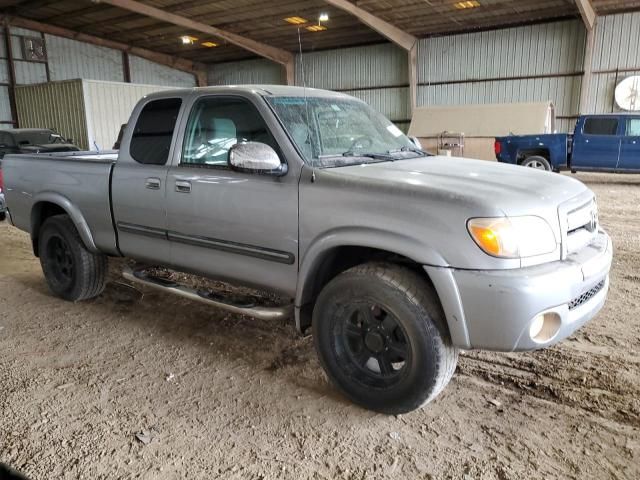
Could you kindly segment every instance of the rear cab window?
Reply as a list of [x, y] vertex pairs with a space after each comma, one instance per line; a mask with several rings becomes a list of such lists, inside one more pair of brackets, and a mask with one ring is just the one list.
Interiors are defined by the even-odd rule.
[[593, 117], [585, 119], [583, 130], [584, 135], [594, 135], [613, 136], [617, 135], [619, 122], [617, 118], [613, 117], [610, 118], [606, 117]]
[[151, 101], [144, 106], [138, 117], [132, 136], [129, 149], [130, 156], [137, 162], [142, 164], [165, 165], [169, 156], [169, 152], [178, 116], [182, 102], [181, 98], [165, 98]]
[[626, 136], [633, 137], [640, 137], [640, 118], [632, 118], [627, 120], [626, 132]]

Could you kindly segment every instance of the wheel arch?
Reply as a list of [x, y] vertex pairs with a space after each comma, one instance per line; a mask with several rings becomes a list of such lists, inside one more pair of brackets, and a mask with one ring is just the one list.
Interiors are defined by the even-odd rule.
[[544, 158], [551, 163], [551, 153], [549, 148], [543, 147], [538, 148], [527, 148], [519, 150], [517, 154], [517, 164], [521, 165], [526, 159], [532, 156], [540, 156]]
[[91, 231], [84, 217], [79, 209], [67, 198], [60, 194], [53, 192], [45, 192], [38, 195], [35, 200], [31, 210], [30, 227], [32, 245], [35, 256], [39, 256], [38, 245], [39, 233], [42, 226], [49, 217], [56, 215], [65, 214], [70, 217], [82, 240], [86, 248], [93, 253], [99, 253], [94, 241]]
[[401, 264], [413, 269], [433, 284], [423, 265], [447, 266], [445, 259], [435, 250], [416, 240], [391, 232], [375, 229], [342, 229], [330, 232], [314, 242], [307, 250], [300, 264], [299, 277], [295, 300], [295, 314], [296, 326], [301, 333], [311, 326], [311, 316], [317, 295], [329, 281], [340, 273], [354, 266], [370, 261], [383, 260]]

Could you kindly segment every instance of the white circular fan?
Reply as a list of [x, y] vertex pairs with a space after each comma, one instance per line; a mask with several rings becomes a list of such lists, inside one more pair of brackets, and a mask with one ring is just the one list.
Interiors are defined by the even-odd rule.
[[615, 99], [618, 106], [622, 109], [628, 111], [640, 111], [640, 76], [631, 76], [620, 82], [615, 91]]

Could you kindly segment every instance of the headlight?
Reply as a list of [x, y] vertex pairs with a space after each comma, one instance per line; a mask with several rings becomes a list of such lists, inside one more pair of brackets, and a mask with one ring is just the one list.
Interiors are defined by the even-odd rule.
[[556, 248], [556, 240], [552, 229], [544, 219], [534, 216], [523, 216], [519, 217], [481, 218], [470, 219], [467, 224], [468, 231], [478, 246], [486, 253], [493, 256], [505, 258], [523, 258], [552, 253]]

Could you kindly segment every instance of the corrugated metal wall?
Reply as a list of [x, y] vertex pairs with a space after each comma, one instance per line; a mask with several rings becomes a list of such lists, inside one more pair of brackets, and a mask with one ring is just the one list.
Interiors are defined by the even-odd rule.
[[542, 101], [550, 100], [554, 103], [559, 120], [557, 126], [560, 131], [571, 131], [578, 112], [585, 43], [585, 29], [579, 20], [527, 26], [483, 32], [422, 39], [419, 44], [418, 79], [418, 105], [442, 105]]
[[129, 57], [131, 80], [132, 83], [179, 87], [195, 87], [195, 76], [189, 73], [173, 69], [164, 65], [160, 65], [145, 59], [132, 55]]
[[607, 113], [620, 111], [614, 100], [615, 88], [620, 81], [632, 75], [640, 75], [640, 16], [640, 12], [633, 12], [624, 14], [612, 15], [600, 18], [597, 23], [592, 68], [594, 72], [589, 89], [589, 96], [588, 113]]
[[286, 81], [283, 67], [277, 63], [264, 59], [256, 59], [252, 60], [221, 63], [210, 66], [208, 70], [208, 85], [214, 85], [262, 84], [282, 84]]
[[87, 137], [87, 128], [83, 97], [82, 80], [72, 80], [68, 81], [16, 87], [16, 104], [20, 126], [24, 128], [52, 128], [67, 138], [71, 138], [83, 149], [88, 148]]
[[107, 150], [112, 148], [122, 124], [127, 122], [136, 103], [144, 96], [153, 92], [169, 89], [172, 87], [126, 84], [118, 82], [109, 82], [86, 80], [83, 83], [86, 113], [88, 137], [88, 143], [91, 149]]
[[410, 118], [408, 79], [408, 55], [404, 50], [392, 44], [377, 45], [307, 53], [303, 55], [304, 67], [298, 55], [296, 63], [296, 79], [298, 85], [302, 85], [303, 67], [306, 86], [341, 91], [364, 100], [402, 127], [406, 127]]
[[37, 62], [25, 60], [23, 55], [22, 44], [22, 37], [28, 37], [43, 38], [40, 32], [13, 27], [10, 27], [12, 52], [14, 61], [14, 65], [17, 85], [24, 85], [47, 82], [46, 62]]
[[51, 80], [56, 81], [79, 78], [114, 81], [123, 81], [124, 77], [122, 61], [122, 52], [52, 35], [45, 35], [49, 64]]

